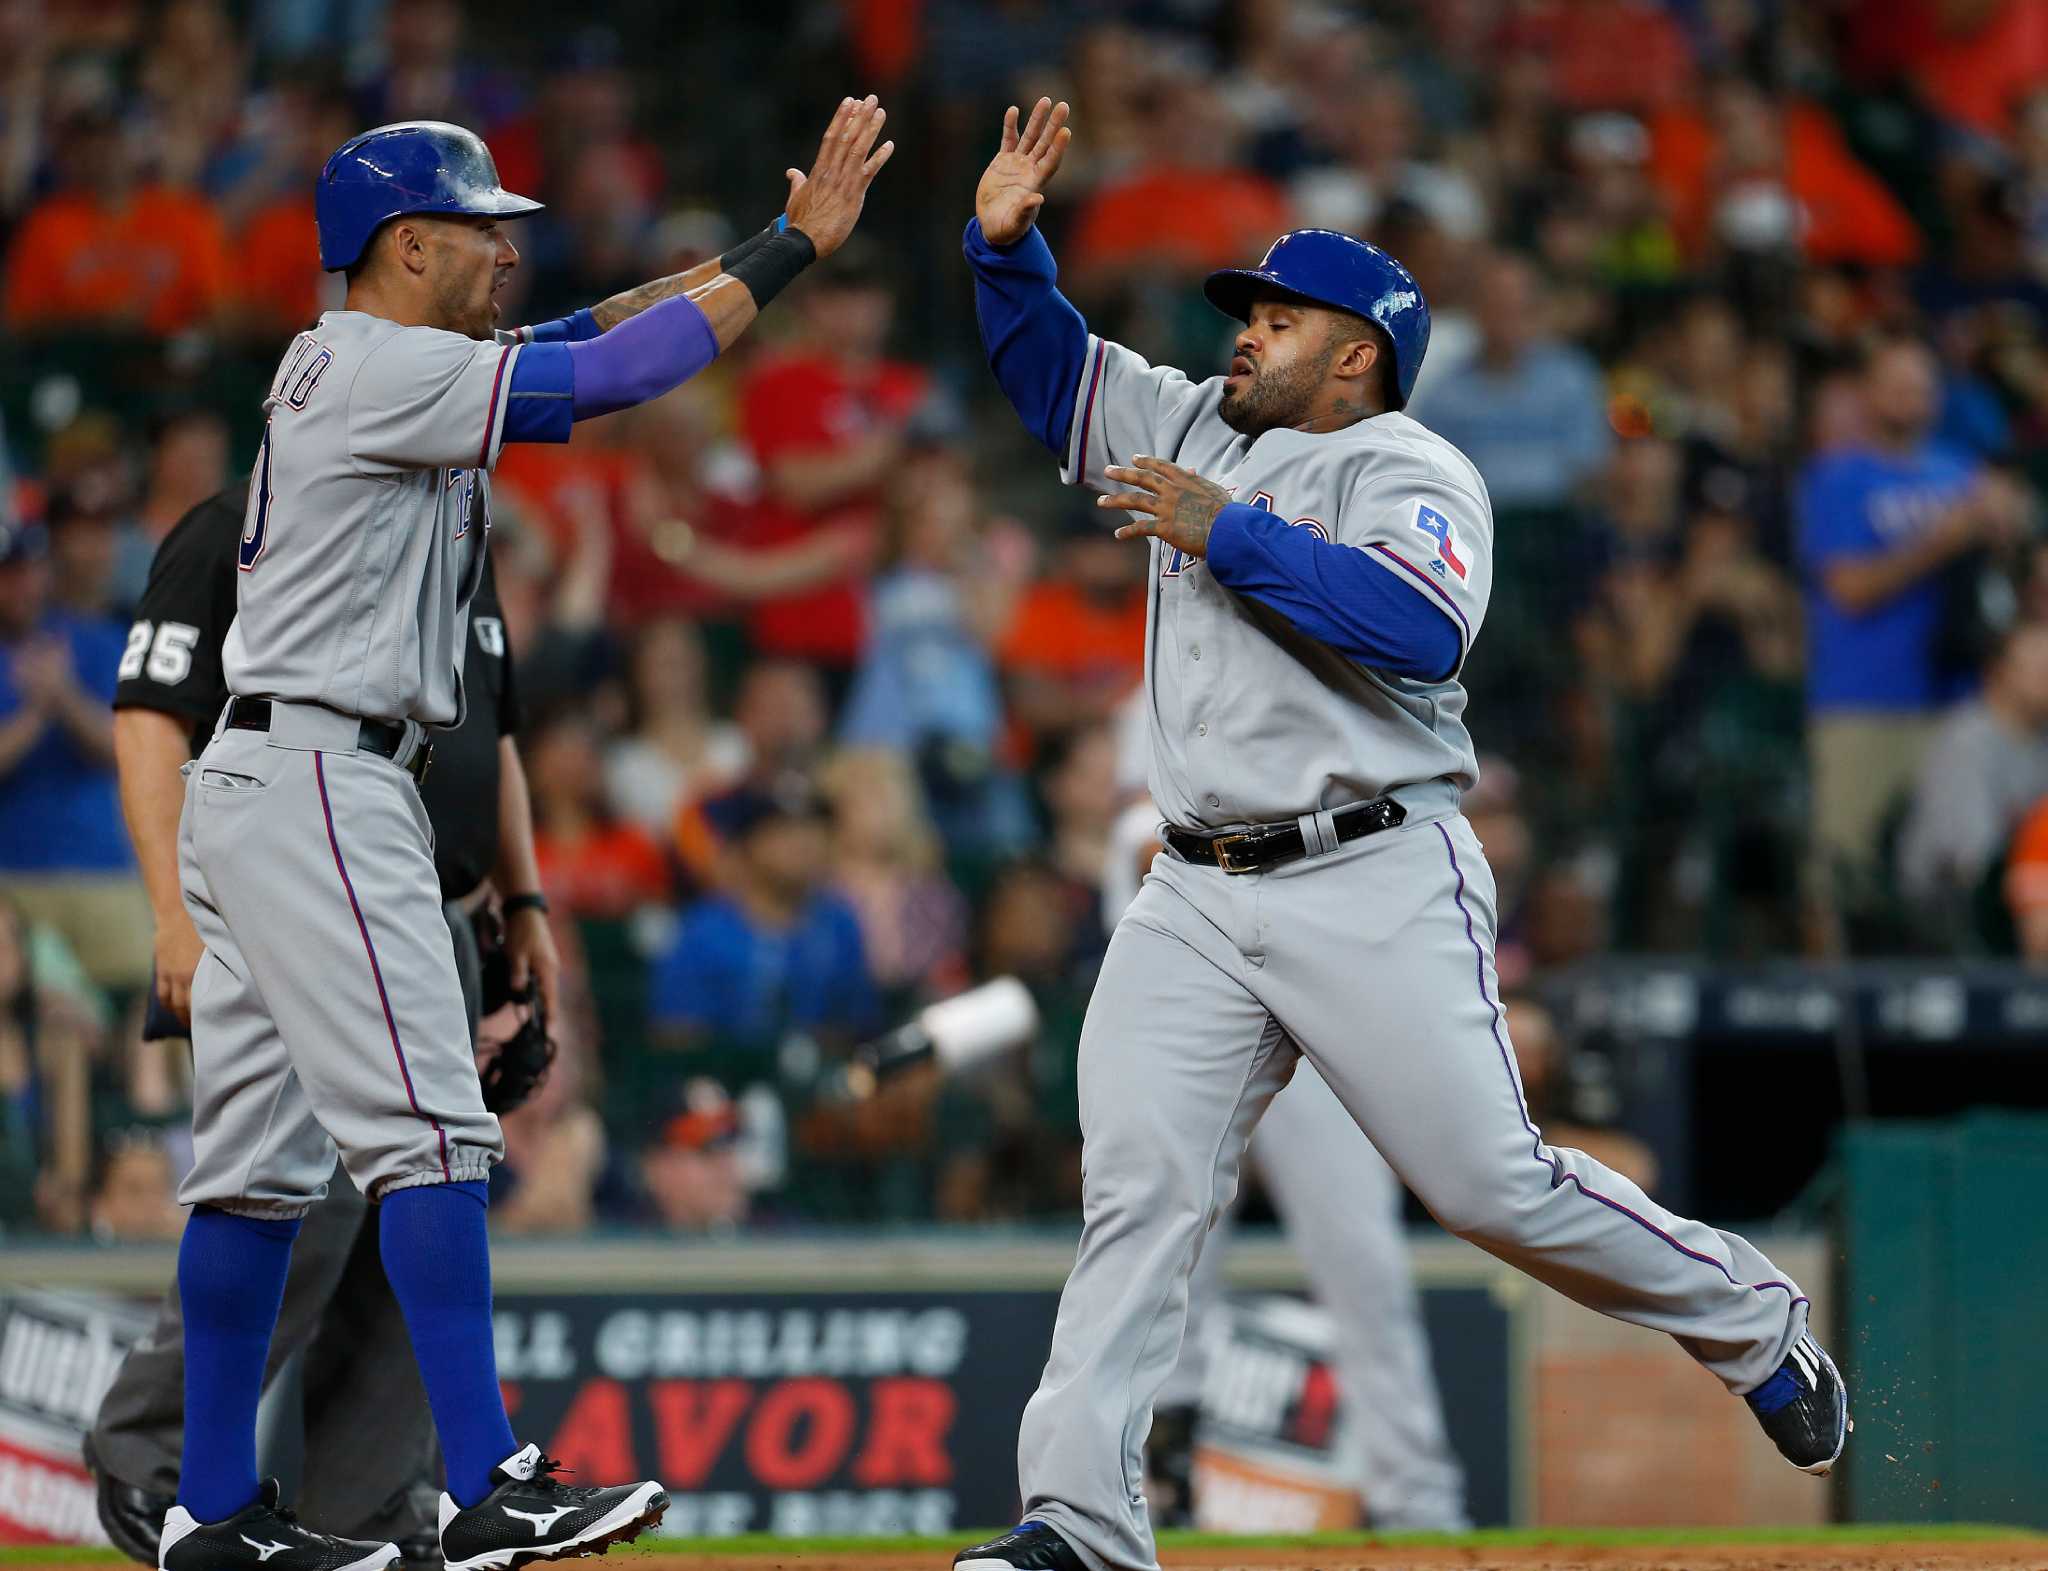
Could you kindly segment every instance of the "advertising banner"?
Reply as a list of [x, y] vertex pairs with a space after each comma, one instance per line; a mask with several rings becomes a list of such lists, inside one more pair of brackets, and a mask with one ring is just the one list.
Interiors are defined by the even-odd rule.
[[515, 1430], [585, 1478], [659, 1477], [673, 1493], [663, 1532], [681, 1536], [937, 1534], [1016, 1519], [1015, 1430], [1048, 1348], [1057, 1298], [1047, 1292], [721, 1295], [717, 1298], [582, 1295], [501, 1297], [495, 1319], [498, 1354]]

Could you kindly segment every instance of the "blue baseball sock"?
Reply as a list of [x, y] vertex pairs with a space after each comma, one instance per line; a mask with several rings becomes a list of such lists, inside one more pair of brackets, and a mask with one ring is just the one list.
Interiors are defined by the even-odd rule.
[[276, 1325], [298, 1220], [254, 1219], [202, 1205], [193, 1209], [181, 1239], [177, 1274], [185, 1325], [185, 1432], [177, 1501], [202, 1523], [231, 1517], [256, 1500], [260, 1488], [256, 1468], [256, 1418], [270, 1342]]
[[406, 1322], [444, 1454], [449, 1494], [464, 1508], [476, 1505], [491, 1491], [490, 1472], [518, 1449], [504, 1409], [495, 1363], [491, 1284], [486, 1225], [487, 1184], [476, 1181], [409, 1187], [389, 1192], [380, 1205], [381, 1258]]

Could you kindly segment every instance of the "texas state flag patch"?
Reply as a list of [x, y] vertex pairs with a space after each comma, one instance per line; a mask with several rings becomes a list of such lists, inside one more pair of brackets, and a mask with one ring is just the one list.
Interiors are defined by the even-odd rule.
[[[1438, 557], [1443, 566], [1462, 581], [1468, 577], [1468, 567], [1460, 555], [1454, 526], [1448, 518], [1426, 504], [1418, 504], [1418, 511], [1413, 527], [1432, 537], [1436, 543]], [[1430, 564], [1433, 569], [1438, 568], [1438, 561]]]

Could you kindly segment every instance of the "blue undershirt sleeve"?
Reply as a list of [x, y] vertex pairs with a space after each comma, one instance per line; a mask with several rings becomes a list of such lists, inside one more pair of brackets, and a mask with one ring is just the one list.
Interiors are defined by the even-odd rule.
[[1218, 583], [1286, 618], [1297, 630], [1376, 670], [1424, 681], [1443, 681], [1456, 672], [1464, 651], [1459, 629], [1448, 614], [1357, 547], [1324, 541], [1309, 529], [1292, 525], [1271, 512], [1240, 502], [1223, 507], [1214, 521], [1208, 543], [1208, 566]]
[[967, 225], [962, 249], [975, 274], [977, 315], [987, 357], [1000, 387], [1030, 432], [1062, 460], [1067, 451], [1077, 393], [1087, 351], [1088, 329], [1078, 310], [1057, 290], [1055, 259], [1035, 226], [1013, 245], [1002, 249], [985, 241], [977, 218]]
[[589, 308], [576, 310], [570, 317], [532, 325], [521, 330], [521, 336], [527, 343], [556, 343], [579, 342], [597, 337], [602, 331]]
[[570, 437], [573, 418], [574, 374], [567, 343], [530, 343], [519, 350], [512, 372], [503, 432], [504, 442], [565, 443]]

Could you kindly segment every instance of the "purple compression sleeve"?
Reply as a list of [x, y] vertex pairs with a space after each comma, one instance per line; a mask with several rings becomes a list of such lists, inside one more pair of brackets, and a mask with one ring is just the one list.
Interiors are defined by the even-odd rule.
[[566, 345], [574, 369], [572, 418], [582, 420], [639, 404], [663, 395], [711, 363], [720, 352], [715, 333], [701, 309], [687, 297], [676, 296], [622, 322], [595, 338]]

